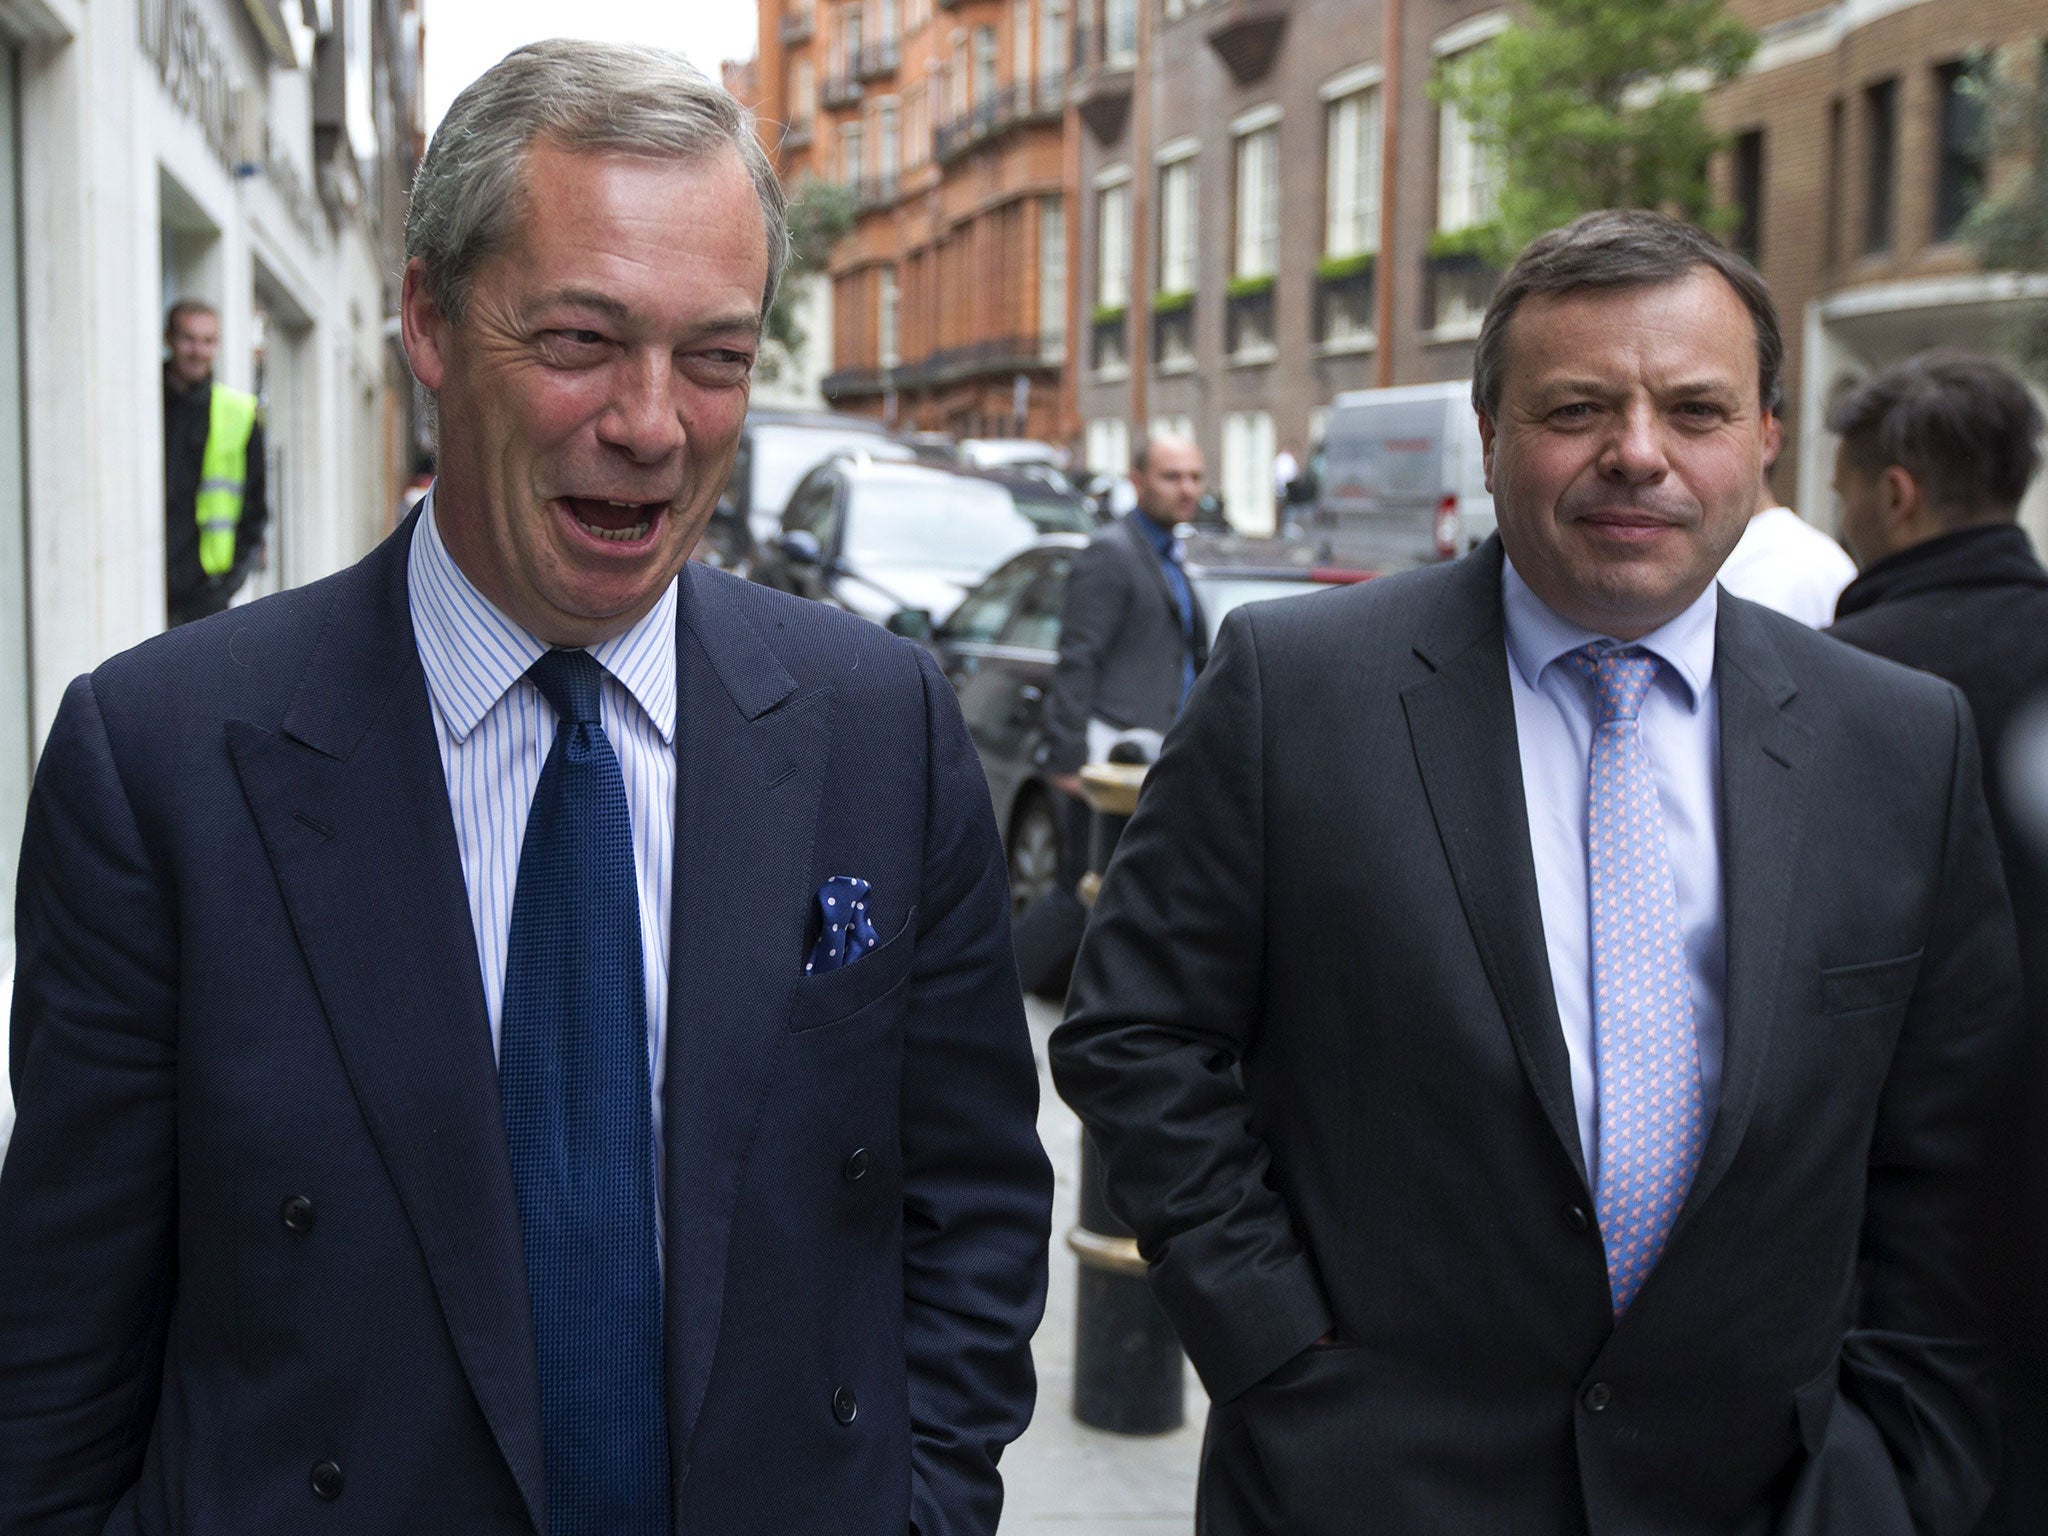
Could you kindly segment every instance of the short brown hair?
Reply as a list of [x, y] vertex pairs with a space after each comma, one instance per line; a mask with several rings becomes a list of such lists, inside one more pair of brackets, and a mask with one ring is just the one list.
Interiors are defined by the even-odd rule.
[[1837, 399], [1827, 415], [1826, 427], [1841, 437], [1846, 456], [1863, 474], [1875, 476], [1894, 464], [1912, 473], [1931, 511], [1945, 523], [2013, 517], [2041, 463], [2042, 412], [2020, 379], [1991, 359], [1952, 349], [1933, 349], [1879, 372]]
[[180, 320], [195, 314], [205, 314], [218, 319], [218, 309], [210, 302], [193, 298], [181, 298], [170, 306], [165, 319], [165, 336], [168, 340]]
[[1759, 401], [1764, 410], [1774, 412], [1779, 408], [1784, 349], [1779, 319], [1764, 280], [1749, 263], [1694, 226], [1662, 214], [1643, 210], [1604, 210], [1587, 214], [1530, 242], [1507, 271], [1489, 303], [1475, 350], [1473, 369], [1473, 404], [1482, 415], [1495, 416], [1505, 380], [1508, 324], [1523, 301], [1533, 295], [1555, 296], [1588, 291], [1629, 289], [1674, 283], [1705, 267], [1728, 281], [1753, 318], [1759, 366]]

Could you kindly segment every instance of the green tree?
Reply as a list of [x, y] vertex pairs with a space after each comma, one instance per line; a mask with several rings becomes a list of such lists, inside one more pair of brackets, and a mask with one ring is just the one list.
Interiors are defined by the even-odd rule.
[[[2025, 58], [2026, 50], [2012, 50], [1975, 61], [1968, 79], [1985, 101], [1985, 148], [2000, 174], [1991, 193], [1972, 211], [1962, 231], [1986, 270], [2048, 273], [2048, 54]], [[2016, 361], [2039, 380], [2048, 384], [2048, 303], [2026, 305], [2009, 341]]]
[[1495, 221], [1461, 240], [1462, 249], [1503, 261], [1536, 236], [1591, 210], [1609, 207], [1659, 208], [1714, 228], [1727, 220], [1712, 207], [1706, 164], [1721, 141], [1704, 120], [1702, 91], [1736, 77], [1756, 49], [1756, 34], [1725, 12], [1722, 0], [1524, 0], [1525, 19], [1441, 68], [1430, 89], [1435, 100], [1455, 105], [1502, 177]]
[[790, 252], [780, 288], [766, 318], [764, 331], [771, 348], [765, 348], [759, 371], [767, 378], [773, 379], [786, 359], [802, 349], [807, 339], [797, 311], [804, 290], [826, 270], [833, 246], [851, 230], [855, 215], [854, 190], [841, 184], [806, 178], [791, 193], [787, 214]]

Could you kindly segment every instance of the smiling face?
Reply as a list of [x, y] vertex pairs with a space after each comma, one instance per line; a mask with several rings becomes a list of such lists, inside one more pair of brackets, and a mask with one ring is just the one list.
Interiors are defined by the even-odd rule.
[[404, 337], [416, 376], [438, 396], [441, 467], [434, 494], [437, 526], [457, 565], [492, 603], [550, 645], [588, 646], [622, 633], [652, 608], [700, 538], [731, 465], [745, 417], [767, 271], [765, 227], [756, 192], [735, 152], [681, 161], [571, 151], [538, 140], [526, 156], [520, 230], [506, 248], [478, 264], [461, 324], [452, 323], [430, 298], [417, 260], [405, 274]]
[[1758, 400], [1758, 354], [1752, 317], [1730, 284], [1704, 267], [1675, 282], [1645, 287], [1529, 297], [1508, 322], [1505, 375], [1497, 415], [1480, 419], [1489, 488], [1494, 494], [1503, 544], [1517, 572], [1550, 608], [1584, 628], [1619, 639], [1634, 640], [1676, 617], [1704, 591], [1739, 538], [1757, 501], [1759, 476], [1780, 429]]
[[170, 371], [181, 387], [187, 390], [209, 379], [212, 373], [219, 341], [219, 319], [211, 310], [189, 308], [180, 311], [167, 327], [166, 338], [170, 356]]

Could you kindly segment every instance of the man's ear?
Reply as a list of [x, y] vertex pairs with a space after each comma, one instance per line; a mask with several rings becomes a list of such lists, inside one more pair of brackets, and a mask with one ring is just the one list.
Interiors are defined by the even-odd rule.
[[1888, 530], [1907, 532], [1925, 508], [1925, 499], [1915, 477], [1903, 465], [1891, 464], [1880, 473], [1877, 486], [1879, 515]]
[[1477, 414], [1478, 427], [1481, 439], [1485, 487], [1490, 494], [1495, 494], [1494, 473], [1495, 428], [1490, 416], [1482, 411]]
[[1771, 471], [1780, 455], [1783, 444], [1783, 426], [1776, 411], [1766, 411], [1763, 415], [1763, 468], [1766, 475]]
[[403, 343], [413, 374], [422, 386], [430, 391], [439, 391], [446, 376], [448, 364], [446, 353], [450, 324], [429, 292], [421, 260], [412, 258], [404, 271], [401, 305], [401, 322]]

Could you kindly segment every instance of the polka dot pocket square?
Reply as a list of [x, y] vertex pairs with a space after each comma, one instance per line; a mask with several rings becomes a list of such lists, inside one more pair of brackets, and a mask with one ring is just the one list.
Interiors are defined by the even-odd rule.
[[803, 969], [806, 976], [844, 968], [880, 944], [880, 940], [868, 913], [869, 881], [851, 876], [832, 876], [816, 894], [821, 922], [820, 934]]

